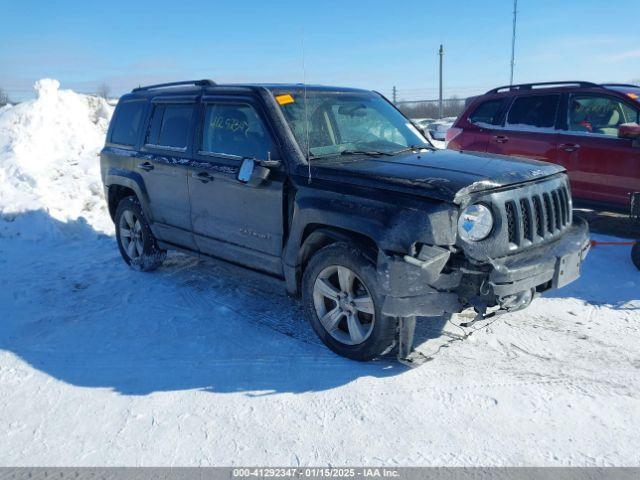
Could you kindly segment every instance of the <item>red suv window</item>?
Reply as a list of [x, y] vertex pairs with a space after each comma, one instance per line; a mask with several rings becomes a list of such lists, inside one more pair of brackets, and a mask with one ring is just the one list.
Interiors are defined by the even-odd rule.
[[504, 97], [503, 99], [498, 99], [490, 100], [480, 103], [469, 117], [470, 122], [481, 126], [482, 124], [493, 125], [498, 125], [500, 122], [500, 113], [505, 101]]
[[557, 94], [541, 95], [524, 96], [516, 98], [507, 115], [507, 126], [515, 127], [554, 128], [559, 104], [560, 96]]
[[624, 123], [638, 123], [638, 110], [634, 109], [617, 99], [609, 96], [589, 94], [580, 95], [576, 94], [571, 96], [569, 101], [568, 120], [568, 130], [574, 132], [581, 132], [605, 135], [617, 138], [619, 126]]

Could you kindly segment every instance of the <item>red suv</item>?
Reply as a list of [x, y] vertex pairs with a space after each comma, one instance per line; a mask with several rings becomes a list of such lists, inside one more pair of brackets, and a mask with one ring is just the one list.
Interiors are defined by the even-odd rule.
[[560, 164], [568, 171], [574, 198], [628, 207], [631, 196], [640, 193], [640, 86], [619, 84], [596, 84], [588, 82], [556, 82], [507, 86], [494, 89], [483, 95], [469, 99], [466, 109], [446, 135], [447, 149], [476, 151], [531, 158]]

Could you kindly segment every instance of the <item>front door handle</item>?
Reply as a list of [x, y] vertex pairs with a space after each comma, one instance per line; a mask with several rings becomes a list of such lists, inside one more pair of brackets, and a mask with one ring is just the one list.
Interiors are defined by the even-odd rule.
[[507, 143], [509, 139], [508, 138], [507, 136], [501, 135], [495, 135], [494, 138], [497, 143]]
[[145, 162], [138, 164], [138, 168], [139, 168], [145, 171], [150, 171], [154, 169], [154, 165], [150, 162], [146, 161]]
[[577, 151], [580, 147], [580, 145], [578, 144], [569, 143], [559, 144], [560, 149], [567, 152], [573, 152]]
[[198, 179], [199, 180], [203, 183], [207, 183], [213, 181], [215, 177], [207, 172], [206, 171], [204, 172], [200, 172], [196, 174], [194, 172], [193, 177]]

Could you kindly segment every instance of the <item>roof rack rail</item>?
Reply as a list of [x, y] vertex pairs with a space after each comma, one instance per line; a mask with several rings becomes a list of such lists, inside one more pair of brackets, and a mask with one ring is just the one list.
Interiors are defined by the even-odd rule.
[[132, 92], [144, 91], [154, 89], [179, 86], [185, 85], [204, 86], [213, 86], [217, 84], [214, 81], [209, 79], [203, 79], [199, 80], [182, 81], [165, 83], [164, 83], [145, 86], [141, 86], [133, 89]]
[[640, 84], [635, 84], [615, 83], [602, 83], [604, 84], [600, 84], [600, 86], [605, 87], [623, 87], [640, 88]]
[[582, 88], [595, 87], [601, 86], [592, 82], [580, 81], [559, 81], [557, 82], [543, 82], [522, 84], [508, 85], [495, 88], [486, 92], [487, 94], [494, 93], [498, 93], [503, 90], [507, 91], [516, 90], [530, 90], [534, 87], [546, 87], [566, 85], [576, 85]]

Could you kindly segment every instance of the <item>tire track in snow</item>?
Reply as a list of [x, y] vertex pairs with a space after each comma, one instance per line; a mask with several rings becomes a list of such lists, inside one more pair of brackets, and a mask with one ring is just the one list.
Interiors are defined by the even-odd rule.
[[172, 308], [179, 308], [193, 312], [194, 309], [199, 315], [210, 317], [215, 312], [232, 312], [234, 317], [278, 332], [301, 342], [324, 347], [304, 317], [301, 305], [284, 292], [282, 283], [251, 271], [239, 271], [237, 267], [210, 260], [206, 262], [193, 262], [185, 268], [170, 271], [166, 277], [180, 277], [181, 285], [178, 291], [181, 301], [170, 304]]

